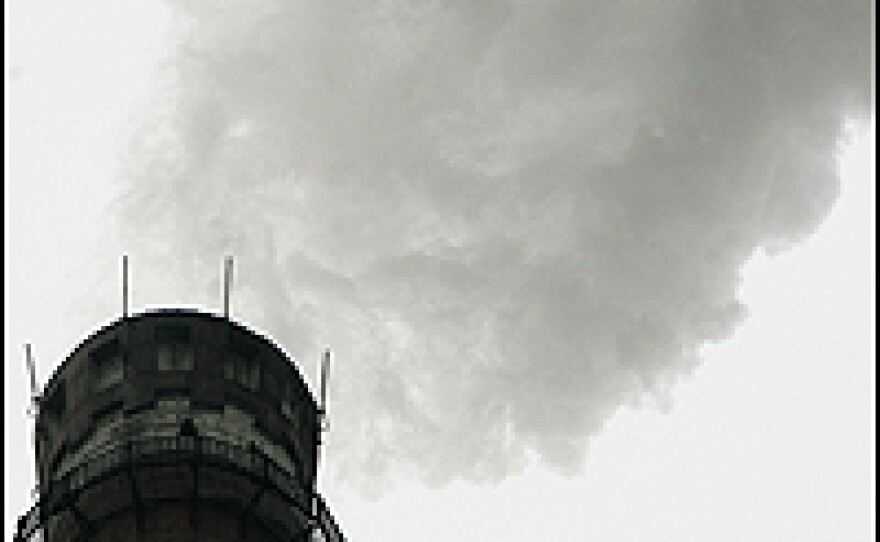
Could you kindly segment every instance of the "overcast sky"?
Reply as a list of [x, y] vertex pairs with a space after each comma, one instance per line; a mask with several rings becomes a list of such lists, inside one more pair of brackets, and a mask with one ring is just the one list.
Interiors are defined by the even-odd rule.
[[219, 307], [223, 255], [237, 257], [233, 313], [275, 337], [314, 378], [317, 353], [327, 344], [335, 351], [324, 491], [352, 540], [406, 540], [405, 529], [428, 526], [427, 540], [533, 540], [542, 536], [610, 540], [869, 540], [873, 521], [874, 196], [873, 2], [665, 2], [410, 2], [174, 2], [89, 0], [78, 4], [36, 0], [7, 4], [7, 131], [6, 318], [7, 526], [25, 509], [32, 480], [21, 343], [34, 341], [42, 382], [77, 339], [119, 311], [117, 260], [123, 250], [132, 255], [133, 305], [184, 304]]

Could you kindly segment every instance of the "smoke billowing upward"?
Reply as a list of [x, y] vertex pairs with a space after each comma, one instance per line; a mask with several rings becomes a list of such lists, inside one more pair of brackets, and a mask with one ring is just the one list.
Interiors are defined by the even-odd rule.
[[578, 470], [589, 439], [620, 404], [663, 396], [679, 375], [694, 368], [701, 344], [726, 338], [745, 314], [736, 297], [740, 268], [756, 248], [782, 249], [817, 227], [839, 190], [833, 160], [844, 114], [871, 108], [871, 2], [550, 2], [403, 0], [336, 2], [275, 0], [211, 2], [172, 2], [188, 21], [172, 67], [173, 81], [133, 146], [128, 171], [124, 237], [142, 275], [160, 275], [181, 292], [214, 289], [224, 254], [237, 256], [236, 313], [269, 332], [311, 370], [323, 344], [336, 352], [331, 394], [334, 474], [373, 489], [395, 470], [410, 469], [432, 484], [460, 477], [495, 481], [516, 470], [531, 453], [564, 473]]

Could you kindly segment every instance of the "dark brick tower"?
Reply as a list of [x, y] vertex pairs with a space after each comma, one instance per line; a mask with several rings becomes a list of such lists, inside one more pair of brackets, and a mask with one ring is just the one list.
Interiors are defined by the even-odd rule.
[[191, 310], [158, 310], [121, 318], [86, 338], [61, 364], [39, 397], [36, 424], [36, 453], [39, 481], [39, 501], [18, 522], [16, 541], [38, 539], [50, 542], [85, 541], [187, 542], [344, 540], [315, 487], [322, 412], [293, 362], [274, 342], [227, 318]]

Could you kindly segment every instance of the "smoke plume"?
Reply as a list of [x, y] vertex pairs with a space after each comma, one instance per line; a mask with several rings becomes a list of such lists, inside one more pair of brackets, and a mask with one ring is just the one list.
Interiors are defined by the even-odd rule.
[[398, 472], [414, 473], [431, 485], [457, 479], [500, 481], [532, 456], [565, 474], [578, 471], [590, 439], [623, 403], [663, 402], [671, 384], [698, 364], [700, 345], [727, 338], [746, 312], [737, 298], [740, 269], [756, 249], [781, 250], [814, 231], [838, 195], [834, 156], [844, 117], [873, 108], [870, 82], [873, 2], [772, 2], [679, 0], [655, 2], [401, 0], [324, 2], [284, 0], [214, 1], [171, 1], [183, 21], [167, 84], [148, 111], [126, 166], [123, 239], [133, 256], [145, 301], [170, 292], [218, 298], [223, 255], [237, 258], [234, 313], [270, 333], [312, 373], [323, 346], [335, 352], [329, 402], [333, 475], [367, 489], [380, 488]]

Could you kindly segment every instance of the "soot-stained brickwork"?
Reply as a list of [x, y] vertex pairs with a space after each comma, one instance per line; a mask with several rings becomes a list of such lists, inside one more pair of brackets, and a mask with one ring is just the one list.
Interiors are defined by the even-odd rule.
[[36, 429], [36, 453], [39, 481], [39, 500], [19, 521], [16, 540], [35, 539], [40, 532], [47, 542], [87, 541], [185, 542], [246, 540], [260, 542], [308, 540], [344, 540], [315, 486], [321, 425], [321, 410], [293, 360], [269, 338], [227, 318], [192, 310], [165, 309], [122, 318], [88, 336], [60, 365], [40, 395]]

